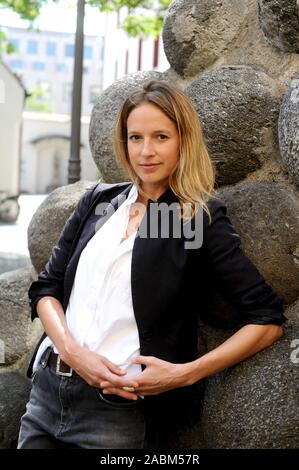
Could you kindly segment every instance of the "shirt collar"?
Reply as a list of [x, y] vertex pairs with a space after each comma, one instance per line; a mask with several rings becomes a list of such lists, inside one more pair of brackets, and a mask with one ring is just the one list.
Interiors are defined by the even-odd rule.
[[[170, 204], [178, 201], [178, 199], [171, 189], [172, 188], [167, 188], [163, 194], [156, 200], [149, 199], [149, 203], [154, 203], [159, 202], [157, 203], [163, 202], [167, 202], [165, 203]], [[138, 196], [138, 191], [137, 186], [133, 183], [131, 183], [131, 188], [129, 185], [129, 188], [125, 190], [125, 194], [129, 190], [128, 195], [125, 202], [130, 204], [136, 201]]]
[[138, 196], [138, 190], [135, 184], [133, 183], [126, 200], [127, 203], [132, 203], [136, 201]]

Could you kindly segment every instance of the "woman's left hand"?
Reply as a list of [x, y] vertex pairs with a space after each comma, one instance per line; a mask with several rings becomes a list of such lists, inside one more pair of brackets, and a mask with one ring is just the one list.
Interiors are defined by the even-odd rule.
[[[176, 364], [165, 361], [152, 356], [137, 356], [132, 361], [132, 363], [145, 365], [146, 367], [141, 373], [133, 377], [129, 378], [138, 384], [135, 388], [135, 394], [140, 395], [154, 395], [176, 388], [192, 384], [191, 377], [190, 364]], [[105, 390], [105, 393], [115, 393], [116, 389], [111, 383], [104, 381], [99, 385]]]

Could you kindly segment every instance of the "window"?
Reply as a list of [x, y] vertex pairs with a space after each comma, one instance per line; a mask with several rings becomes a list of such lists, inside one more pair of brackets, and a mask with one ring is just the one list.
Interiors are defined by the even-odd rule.
[[102, 91], [100, 86], [96, 85], [91, 85], [89, 89], [89, 102], [92, 104], [94, 104], [96, 101], [101, 92]]
[[55, 56], [56, 54], [56, 43], [52, 42], [48, 42], [47, 44], [47, 48], [46, 50], [47, 56]]
[[41, 71], [45, 70], [45, 63], [41, 62], [34, 62], [33, 65], [33, 69], [37, 71]]
[[33, 40], [29, 40], [27, 44], [27, 52], [30, 54], [37, 54], [38, 48], [38, 46], [37, 41]]
[[89, 68], [87, 67], [83, 67], [83, 72], [84, 74], [88, 74], [89, 70]]
[[129, 59], [129, 50], [126, 50], [125, 59], [125, 75], [129, 74], [128, 73]]
[[102, 61], [104, 61], [105, 49], [105, 47], [104, 40], [101, 41], [100, 50], [99, 59]]
[[118, 62], [116, 59], [115, 63], [114, 72], [114, 79], [117, 80], [118, 76]]
[[91, 46], [84, 46], [84, 59], [92, 59], [92, 53], [93, 51]]
[[142, 67], [142, 49], [143, 43], [142, 38], [139, 39], [138, 54], [138, 69], [136, 70], [140, 71]]
[[23, 67], [23, 64], [21, 60], [12, 60], [11, 62], [10, 60], [10, 65], [12, 69], [19, 69]]
[[65, 47], [65, 56], [68, 57], [74, 57], [74, 45], [72, 44], [66, 44]]
[[72, 98], [72, 84], [70, 83], [65, 83], [63, 86], [63, 101], [66, 103], [70, 103]]
[[61, 72], [66, 72], [67, 70], [66, 64], [62, 63], [58, 63], [57, 65], [56, 63], [56, 71]]
[[153, 59], [153, 68], [156, 68], [158, 66], [159, 60], [159, 35], [154, 41]]

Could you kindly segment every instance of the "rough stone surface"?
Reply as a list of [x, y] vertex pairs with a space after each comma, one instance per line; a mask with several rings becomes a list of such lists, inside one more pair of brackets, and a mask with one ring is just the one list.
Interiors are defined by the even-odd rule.
[[238, 34], [247, 12], [247, 1], [231, 0], [196, 0], [174, 0], [169, 7], [164, 23], [163, 36], [164, 49], [168, 60], [174, 70], [184, 78], [194, 76], [213, 64], [232, 41], [236, 38]]
[[18, 438], [20, 423], [20, 417], [24, 414], [27, 401], [28, 401], [31, 385], [29, 380], [14, 372], [0, 373], [0, 449], [5, 449], [16, 448]]
[[[202, 421], [203, 434], [208, 448], [298, 448], [299, 444], [298, 387], [299, 374], [298, 357], [293, 340], [298, 337], [299, 309], [298, 301], [284, 312], [288, 319], [285, 329], [285, 335], [270, 347], [243, 362], [220, 373], [206, 379], [206, 385]], [[228, 333], [206, 326], [201, 329], [201, 340], [206, 343], [208, 350], [213, 349], [223, 342], [232, 332]]]
[[217, 177], [216, 181], [219, 186], [226, 184], [233, 184], [244, 178], [247, 174], [256, 170], [274, 154], [278, 153], [277, 122], [279, 111], [279, 101], [274, 93], [272, 82], [267, 75], [248, 66], [229, 66], [212, 70], [196, 78], [185, 90], [192, 100], [203, 123], [204, 132], [212, 159], [216, 163]]
[[0, 252], [0, 274], [10, 271], [12, 271], [22, 267], [30, 267], [31, 263], [29, 256], [24, 255], [17, 253]]
[[96, 182], [80, 181], [79, 182], [58, 188], [51, 193], [43, 202], [36, 211], [28, 227], [28, 247], [32, 263], [37, 273], [43, 270], [51, 254], [52, 249], [58, 240], [60, 234], [68, 218], [73, 211], [80, 198], [92, 184]]
[[294, 79], [293, 79], [289, 88], [285, 94], [281, 106], [278, 124], [278, 133], [281, 156], [282, 160], [288, 171], [293, 181], [299, 186], [299, 75], [298, 73]]
[[285, 52], [292, 52], [299, 53], [299, 6], [297, 0], [258, 0], [258, 14], [261, 27], [265, 35], [271, 44]]
[[288, 87], [291, 79], [299, 69], [299, 54], [293, 53], [286, 53], [271, 44], [264, 34], [261, 28], [258, 16], [258, 7], [257, 0], [248, 0], [247, 3], [249, 11], [239, 36], [221, 56], [212, 67], [218, 67], [229, 64], [238, 65], [250, 64], [253, 67], [264, 72], [275, 81], [278, 91], [279, 98]]
[[219, 192], [219, 196], [226, 204], [228, 208], [228, 213], [234, 226], [241, 236], [242, 246], [247, 255], [257, 267], [273, 288], [281, 294], [288, 305], [295, 301], [299, 295], [299, 216], [299, 198], [290, 193], [286, 185], [264, 182], [249, 184], [240, 184]]
[[130, 93], [137, 87], [150, 79], [163, 80], [163, 74], [156, 72], [137, 72], [129, 75], [115, 82], [100, 95], [92, 111], [90, 127], [90, 146], [94, 160], [102, 175], [105, 182], [110, 183], [126, 181], [127, 177], [119, 167], [114, 156], [113, 147], [113, 132], [117, 115], [123, 102]]
[[8, 366], [21, 359], [23, 355], [27, 353], [37, 341], [40, 335], [40, 330], [37, 323], [31, 324], [29, 301], [28, 296], [28, 290], [32, 280], [32, 273], [30, 268], [20, 268], [20, 269], [0, 275], [0, 312], [1, 352], [4, 352], [4, 361], [1, 357], [1, 368]]
[[[218, 196], [227, 206], [227, 213], [234, 227], [241, 237], [241, 247], [246, 256], [252, 261], [273, 290], [283, 297], [285, 307], [298, 298], [299, 292], [299, 242], [299, 196], [288, 191], [287, 185], [265, 182], [250, 184], [242, 184], [219, 191]], [[228, 299], [225, 292], [218, 288], [207, 273], [206, 280], [207, 284], [205, 304], [202, 310], [201, 319], [216, 327], [227, 328], [232, 327], [239, 318], [237, 309]]]

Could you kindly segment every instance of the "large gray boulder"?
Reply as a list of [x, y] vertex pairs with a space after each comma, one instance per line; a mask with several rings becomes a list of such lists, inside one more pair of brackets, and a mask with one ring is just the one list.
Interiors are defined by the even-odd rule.
[[283, 51], [288, 52], [299, 52], [299, 10], [298, 1], [294, 0], [258, 0], [258, 13], [261, 29], [271, 44]]
[[0, 449], [16, 448], [20, 425], [20, 420], [25, 411], [26, 404], [29, 398], [31, 386], [31, 382], [15, 372], [0, 373]]
[[246, 177], [250, 173], [261, 167], [263, 163], [278, 153], [277, 122], [279, 111], [279, 101], [275, 94], [273, 83], [265, 73], [256, 70], [249, 66], [226, 66], [209, 71], [195, 79], [185, 90], [192, 100], [203, 123], [204, 131], [210, 153], [216, 165], [217, 173], [216, 181], [219, 186], [236, 183]]
[[[291, 193], [286, 185], [267, 182], [254, 182], [256, 183], [241, 184], [218, 191], [218, 197], [227, 205], [227, 214], [241, 239], [241, 248], [246, 256], [250, 259], [273, 290], [283, 297], [285, 307], [298, 298], [299, 290], [299, 265], [298, 261], [299, 251], [298, 241], [299, 237], [299, 221], [298, 217], [299, 199], [296, 195]], [[236, 306], [230, 301], [226, 291], [213, 279], [213, 271], [206, 272], [206, 295], [200, 319], [216, 327], [227, 328], [233, 328], [239, 321], [239, 313]]]
[[159, 72], [146, 71], [144, 72], [136, 72], [116, 81], [100, 95], [92, 111], [90, 127], [90, 145], [93, 158], [102, 175], [105, 182], [110, 183], [126, 181], [128, 177], [124, 173], [117, 163], [113, 151], [113, 132], [117, 115], [123, 102], [133, 89], [150, 79], [163, 80], [163, 74]]
[[299, 186], [299, 75], [298, 73], [294, 79], [293, 79], [289, 88], [285, 94], [281, 105], [278, 124], [279, 143], [282, 160], [293, 181]]
[[163, 32], [163, 40], [165, 53], [169, 62], [174, 70], [180, 75], [185, 78], [194, 76], [213, 64], [237, 37], [248, 10], [247, 5], [247, 0], [243, 1], [235, 0], [226, 0], [222, 1], [216, 0], [174, 0], [171, 4], [165, 18]]
[[33, 348], [41, 334], [40, 326], [38, 322], [31, 323], [28, 293], [29, 287], [33, 279], [31, 268], [20, 268], [20, 269], [0, 275], [0, 316], [1, 348], [4, 356], [1, 360], [1, 367], [4, 368], [17, 362]]
[[294, 302], [299, 296], [299, 216], [299, 197], [293, 194], [286, 185], [267, 182], [259, 182], [250, 184], [241, 184], [223, 189], [218, 196], [225, 202], [228, 208], [228, 214], [234, 226], [240, 235], [244, 251], [257, 267], [273, 288], [281, 294], [288, 305]]
[[60, 234], [67, 220], [75, 208], [80, 198], [87, 190], [91, 186], [97, 182], [79, 181], [79, 182], [58, 188], [51, 193], [43, 202], [39, 207], [32, 218], [28, 228], [28, 247], [32, 263], [37, 273], [43, 270], [50, 257], [52, 249], [58, 240]]
[[[285, 313], [288, 319], [284, 337], [266, 349], [251, 358], [206, 379], [206, 384], [203, 408], [202, 427], [205, 440], [208, 448], [298, 448], [299, 444], [298, 386], [299, 380], [299, 370], [292, 345], [294, 338], [298, 338], [299, 306], [298, 302], [290, 307]], [[214, 349], [232, 334], [206, 326], [201, 329], [201, 340], [206, 343], [208, 350]]]

